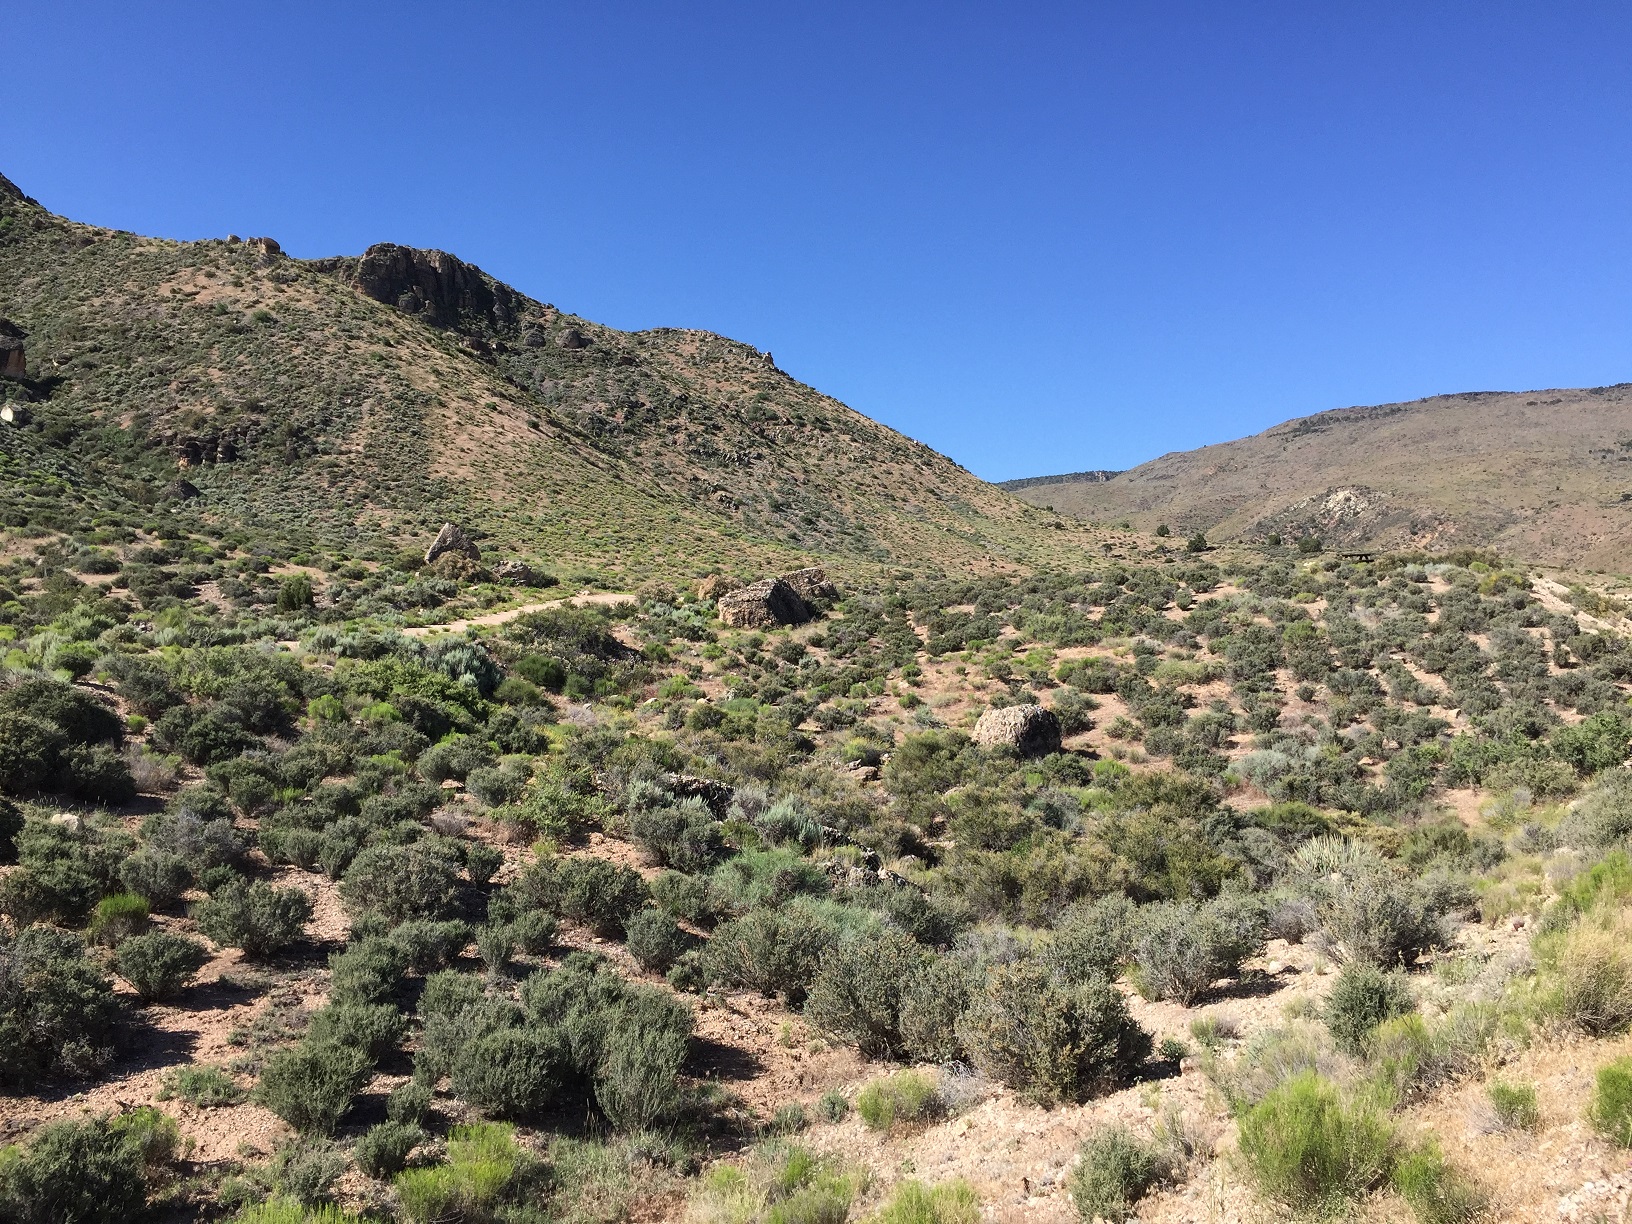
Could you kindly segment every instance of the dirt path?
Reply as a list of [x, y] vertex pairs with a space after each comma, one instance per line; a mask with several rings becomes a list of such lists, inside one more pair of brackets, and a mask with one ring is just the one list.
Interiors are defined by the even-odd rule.
[[423, 637], [442, 632], [458, 633], [474, 626], [491, 626], [503, 624], [528, 614], [569, 605], [577, 607], [615, 604], [633, 599], [632, 595], [615, 593], [585, 593], [570, 597], [529, 604], [504, 611], [452, 621], [445, 624], [405, 628], [402, 632], [410, 637]]

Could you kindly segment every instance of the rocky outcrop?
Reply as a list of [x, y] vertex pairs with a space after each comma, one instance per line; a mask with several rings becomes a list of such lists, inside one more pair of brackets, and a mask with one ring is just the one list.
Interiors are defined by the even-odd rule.
[[662, 777], [663, 786], [677, 799], [698, 798], [707, 806], [716, 819], [724, 819], [735, 796], [734, 788], [723, 782], [694, 775], [669, 773]]
[[516, 560], [507, 560], [494, 567], [493, 574], [497, 581], [519, 586], [532, 587], [547, 585], [542, 575], [524, 562]]
[[21, 328], [7, 320], [0, 318], [0, 376], [21, 379], [26, 378], [26, 355], [25, 346], [26, 334]]
[[721, 596], [717, 603], [717, 613], [726, 626], [765, 629], [802, 623], [811, 619], [811, 609], [791, 586], [780, 578], [762, 580]]
[[977, 745], [989, 748], [1007, 748], [1027, 757], [1048, 755], [1059, 750], [1061, 745], [1060, 727], [1055, 714], [1039, 705], [1030, 704], [987, 710], [978, 720], [972, 738]]
[[710, 575], [699, 582], [697, 590], [698, 598], [702, 600], [717, 600], [724, 595], [739, 588], [741, 584], [735, 579], [727, 575]]
[[163, 496], [168, 500], [181, 501], [188, 501], [196, 499], [201, 496], [201, 491], [193, 484], [184, 478], [178, 477], [166, 486]]
[[366, 295], [441, 328], [477, 328], [487, 330], [507, 330], [515, 324], [522, 304], [517, 294], [476, 267], [442, 251], [417, 249], [384, 242], [370, 246], [361, 257], [317, 260], [314, 265], [353, 284]]
[[557, 347], [568, 350], [578, 350], [588, 347], [589, 341], [577, 327], [568, 327], [557, 336], [556, 343]]
[[830, 604], [838, 598], [838, 591], [835, 585], [829, 581], [821, 567], [811, 566], [783, 575], [781, 580], [789, 585], [807, 604], [819, 606]]
[[443, 556], [452, 555], [463, 557], [473, 562], [479, 560], [481, 555], [479, 548], [463, 530], [451, 523], [444, 523], [434, 541], [425, 554], [425, 565], [431, 565]]

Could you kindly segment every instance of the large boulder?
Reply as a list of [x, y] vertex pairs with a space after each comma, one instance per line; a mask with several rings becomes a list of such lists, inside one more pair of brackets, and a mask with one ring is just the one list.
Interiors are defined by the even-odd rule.
[[821, 567], [813, 566], [800, 569], [782, 576], [782, 581], [788, 584], [807, 604], [822, 605], [830, 603], [838, 598], [838, 591], [835, 585], [829, 581]]
[[387, 243], [374, 244], [360, 257], [342, 257], [313, 261], [318, 270], [345, 278], [368, 296], [438, 327], [508, 329], [516, 320], [521, 303], [514, 291], [492, 278], [477, 267], [439, 250], [424, 250]]
[[697, 588], [698, 599], [716, 601], [722, 596], [739, 588], [741, 584], [735, 579], [727, 575], [710, 575], [700, 581]]
[[1055, 714], [1039, 705], [1030, 704], [988, 710], [980, 717], [972, 734], [975, 744], [989, 748], [1008, 748], [1026, 757], [1043, 756], [1058, 751], [1062, 745], [1060, 727]]
[[434, 541], [425, 554], [425, 565], [431, 565], [443, 556], [451, 554], [463, 557], [473, 561], [479, 561], [481, 554], [479, 548], [463, 530], [451, 523], [444, 523]]
[[496, 580], [508, 584], [527, 587], [536, 587], [546, 585], [539, 573], [526, 563], [518, 560], [507, 560], [496, 566], [493, 572]]
[[811, 610], [792, 587], [780, 578], [765, 579], [725, 594], [718, 599], [717, 610], [720, 619], [726, 626], [763, 629], [802, 623], [811, 619]]
[[26, 354], [24, 342], [27, 335], [21, 328], [7, 320], [0, 318], [0, 376], [21, 379], [26, 377]]

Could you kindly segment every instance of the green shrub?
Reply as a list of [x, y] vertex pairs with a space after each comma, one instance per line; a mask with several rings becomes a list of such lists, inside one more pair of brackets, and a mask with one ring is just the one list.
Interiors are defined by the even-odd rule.
[[1095, 975], [1115, 978], [1131, 953], [1135, 910], [1133, 903], [1123, 893], [1115, 893], [1091, 902], [1078, 902], [1069, 907], [1061, 917], [1040, 954], [1046, 964], [1072, 982], [1082, 982]]
[[1589, 1118], [1596, 1129], [1620, 1146], [1632, 1148], [1632, 1057], [1622, 1057], [1601, 1067], [1597, 1072], [1594, 1091], [1589, 1108]]
[[885, 1058], [899, 1055], [906, 1047], [899, 1023], [904, 989], [927, 965], [931, 957], [914, 939], [890, 928], [885, 928], [870, 936], [839, 940], [824, 952], [804, 1006], [805, 1017], [820, 1031], [856, 1045], [864, 1057]]
[[103, 898], [95, 907], [86, 936], [94, 944], [116, 948], [126, 939], [140, 934], [146, 929], [149, 919], [149, 906], [145, 898], [131, 893], [123, 893]]
[[1384, 969], [1412, 965], [1423, 953], [1445, 946], [1447, 939], [1443, 918], [1416, 882], [1401, 879], [1385, 866], [1363, 867], [1326, 885], [1324, 896], [1316, 903], [1323, 930], [1342, 960], [1365, 962]]
[[1208, 904], [1187, 900], [1140, 906], [1133, 920], [1132, 953], [1138, 985], [1149, 999], [1173, 999], [1189, 1007], [1220, 978], [1237, 975], [1242, 961], [1263, 947], [1263, 919], [1255, 914], [1243, 914], [1239, 903], [1221, 898]]
[[170, 1069], [161, 1080], [162, 1091], [159, 1099], [179, 1098], [198, 1108], [212, 1108], [236, 1105], [245, 1099], [246, 1094], [225, 1071], [218, 1067], [203, 1065], [191, 1065]]
[[1632, 923], [1618, 911], [1608, 915], [1596, 910], [1566, 934], [1557, 956], [1557, 984], [1554, 1005], [1561, 1019], [1597, 1038], [1624, 1031], [1632, 1022], [1632, 954], [1628, 951], [1627, 939]]
[[638, 872], [597, 857], [561, 858], [539, 858], [514, 884], [519, 899], [525, 904], [580, 922], [606, 938], [621, 936], [626, 922], [648, 899], [648, 891]]
[[631, 955], [642, 968], [650, 972], [666, 972], [691, 945], [691, 938], [666, 911], [648, 907], [636, 913], [628, 922], [626, 928], [627, 947]]
[[147, 1190], [173, 1155], [177, 1137], [174, 1122], [154, 1109], [145, 1108], [118, 1115], [105, 1115], [82, 1121], [60, 1121], [43, 1126], [27, 1146], [0, 1150], [0, 1217], [12, 1224], [122, 1224], [143, 1214]]
[[519, 1120], [534, 1117], [551, 1104], [571, 1070], [571, 1052], [558, 1032], [545, 1028], [503, 1028], [468, 1041], [455, 1054], [451, 1070], [453, 1094], [490, 1116]]
[[356, 1095], [368, 1077], [373, 1065], [365, 1051], [328, 1044], [305, 1042], [273, 1054], [264, 1067], [254, 1097], [302, 1135], [329, 1135], [349, 1110]]
[[23, 829], [25, 821], [22, 811], [15, 805], [0, 797], [0, 865], [10, 864], [16, 861], [17, 854], [16, 837]]
[[233, 1220], [233, 1224], [358, 1224], [358, 1217], [345, 1212], [333, 1204], [320, 1204], [308, 1207], [294, 1198], [274, 1197], [244, 1208]]
[[[909, 1179], [898, 1184], [888, 1201], [870, 1219], [869, 1224], [975, 1224], [981, 1218], [979, 1200], [973, 1189], [961, 1179], [933, 1186]], [[814, 1220], [818, 1217], [801, 1217]]]
[[19, 711], [0, 720], [0, 789], [14, 794], [27, 794], [45, 788], [61, 768], [68, 741], [62, 731], [46, 720]]
[[554, 945], [557, 930], [557, 924], [554, 917], [542, 911], [532, 910], [518, 915], [510, 924], [515, 939], [522, 952], [532, 956], [545, 956]]
[[841, 1091], [831, 1091], [824, 1094], [819, 1100], [817, 1106], [818, 1113], [828, 1122], [836, 1123], [843, 1120], [850, 1112], [851, 1104]]
[[389, 940], [399, 951], [406, 967], [424, 975], [444, 967], [456, 958], [470, 940], [470, 927], [459, 920], [439, 921], [416, 919], [399, 924], [390, 931]]
[[372, 1063], [377, 1063], [399, 1043], [407, 1029], [407, 1018], [391, 1004], [331, 1003], [313, 1013], [307, 1035], [308, 1042], [319, 1044], [332, 1044], [363, 1051]]
[[381, 1180], [393, 1177], [405, 1168], [414, 1148], [427, 1137], [416, 1125], [387, 1121], [373, 1126], [358, 1139], [353, 1150], [353, 1157], [358, 1167], [370, 1177]]
[[312, 1206], [328, 1200], [334, 1184], [344, 1173], [348, 1164], [344, 1151], [328, 1140], [305, 1139], [298, 1142], [282, 1146], [275, 1154], [270, 1166], [272, 1184], [278, 1193], [305, 1205]]
[[1447, 1163], [1436, 1141], [1430, 1139], [1398, 1156], [1390, 1177], [1394, 1189], [1409, 1203], [1417, 1220], [1425, 1224], [1465, 1224], [1484, 1215], [1488, 1198], [1477, 1186]]
[[1339, 1049], [1355, 1057], [1362, 1056], [1373, 1031], [1385, 1021], [1413, 1010], [1415, 1006], [1408, 984], [1399, 973], [1385, 973], [1367, 962], [1346, 964], [1335, 982], [1324, 1009], [1324, 1020]]
[[1158, 1180], [1160, 1165], [1157, 1152], [1151, 1144], [1139, 1140], [1123, 1127], [1112, 1127], [1097, 1132], [1086, 1140], [1080, 1150], [1080, 1162], [1071, 1175], [1071, 1196], [1083, 1221], [1100, 1220], [1120, 1224], [1130, 1218], [1135, 1203], [1146, 1195]]
[[705, 878], [666, 869], [652, 879], [649, 885], [652, 897], [660, 907], [678, 919], [705, 927], [712, 925], [714, 917], [708, 898], [708, 884]]
[[927, 1074], [916, 1071], [903, 1071], [890, 1076], [874, 1080], [867, 1084], [857, 1096], [855, 1108], [870, 1129], [887, 1132], [898, 1122], [908, 1123], [929, 1122], [939, 1116], [943, 1109], [935, 1081]]
[[430, 1088], [414, 1080], [402, 1083], [388, 1095], [386, 1106], [387, 1117], [391, 1122], [418, 1127], [423, 1124], [430, 1111], [433, 1095]]
[[219, 889], [196, 907], [195, 915], [200, 931], [219, 945], [240, 947], [248, 959], [260, 959], [275, 953], [300, 937], [312, 911], [312, 903], [305, 893], [293, 888], [278, 889], [260, 880], [252, 884], [242, 879], [236, 879]]
[[975, 973], [965, 961], [949, 956], [938, 956], [930, 959], [903, 986], [900, 1000], [899, 1027], [903, 1051], [913, 1060], [944, 1063], [963, 1058], [965, 1052], [958, 1035], [958, 1021], [966, 1010], [974, 988]]
[[157, 931], [128, 938], [119, 946], [114, 959], [116, 970], [137, 992], [144, 1002], [157, 1002], [171, 997], [188, 985], [195, 974], [210, 959], [207, 950], [196, 940], [167, 931]]
[[508, 966], [515, 952], [517, 943], [513, 929], [509, 924], [491, 922], [476, 929], [475, 937], [478, 955], [491, 972], [500, 972]]
[[163, 909], [176, 902], [191, 883], [192, 874], [185, 860], [178, 855], [150, 847], [144, 847], [126, 858], [120, 865], [119, 874], [121, 882], [128, 891], [145, 898], [152, 908]]
[[711, 981], [782, 995], [793, 1006], [802, 1001], [816, 973], [822, 955], [836, 937], [829, 926], [804, 909], [791, 905], [780, 909], [758, 908], [718, 927], [703, 951], [703, 970]]
[[688, 1049], [691, 1026], [691, 1014], [682, 1008], [670, 1009], [667, 997], [658, 995], [665, 1006], [660, 1009], [627, 1008], [613, 1020], [603, 1042], [592, 1078], [596, 1104], [614, 1127], [627, 1132], [641, 1131], [668, 1119], [678, 1111], [682, 1095], [678, 1077]]
[[438, 1224], [442, 1221], [461, 1220], [473, 1224], [490, 1219], [503, 1200], [522, 1163], [523, 1155], [510, 1126], [490, 1123], [454, 1127], [449, 1136], [447, 1165], [410, 1169], [398, 1174], [394, 1181], [403, 1215], [412, 1224]]
[[1080, 1100], [1095, 1088], [1130, 1074], [1151, 1052], [1151, 1038], [1129, 1015], [1124, 997], [1107, 979], [1095, 977], [1075, 987], [1056, 981], [1045, 967], [1029, 960], [993, 967], [982, 990], [977, 991], [957, 1025], [958, 1037], [977, 1067], [989, 1076], [1040, 1102]]
[[661, 865], [689, 873], [706, 870], [721, 858], [725, 849], [723, 828], [700, 798], [691, 798], [674, 805], [638, 809], [630, 816], [630, 829], [634, 837]]
[[12, 935], [0, 926], [0, 1051], [0, 1086], [27, 1087], [49, 1073], [85, 1077], [98, 1073], [112, 1059], [111, 1034], [119, 1008], [110, 983], [96, 966], [86, 959], [82, 942], [73, 935], [48, 927], [29, 927]]
[[464, 860], [466, 872], [472, 884], [479, 887], [487, 885], [495, 874], [503, 864], [503, 853], [499, 849], [481, 842], [472, 842], [464, 845]]
[[1267, 1196], [1299, 1211], [1332, 1211], [1365, 1194], [1382, 1181], [1391, 1167], [1394, 1140], [1392, 1129], [1374, 1105], [1364, 1100], [1345, 1101], [1336, 1087], [1313, 1071], [1302, 1071], [1278, 1085], [1240, 1118], [1239, 1151], [1258, 1188]]
[[400, 944], [388, 937], [365, 937], [353, 943], [342, 951], [330, 955], [330, 1000], [336, 1004], [365, 1005], [382, 1003], [394, 996], [402, 980], [408, 960]]
[[1533, 1085], [1517, 1084], [1496, 1080], [1487, 1084], [1487, 1094], [1495, 1119], [1504, 1129], [1530, 1131], [1540, 1129], [1540, 1115], [1536, 1090]]
[[434, 845], [422, 842], [409, 845], [375, 845], [360, 851], [347, 870], [341, 885], [341, 896], [352, 915], [367, 911], [378, 913], [394, 924], [414, 919], [443, 919], [451, 917], [459, 885], [458, 864], [451, 854]]

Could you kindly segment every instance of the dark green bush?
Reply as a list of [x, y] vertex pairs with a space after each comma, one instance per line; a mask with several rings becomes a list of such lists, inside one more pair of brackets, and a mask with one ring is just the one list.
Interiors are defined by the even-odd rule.
[[0, 720], [0, 789], [15, 794], [31, 793], [46, 788], [61, 768], [69, 739], [52, 723], [25, 713], [13, 713]]
[[571, 1069], [571, 1053], [560, 1033], [548, 1027], [499, 1029], [470, 1041], [459, 1050], [452, 1065], [452, 1089], [458, 1097], [493, 1117], [523, 1119], [535, 1116], [550, 1105]]
[[340, 952], [332, 954], [329, 961], [331, 973], [330, 996], [332, 1001], [344, 1004], [376, 1004], [392, 998], [401, 982], [407, 965], [407, 957], [401, 946], [389, 937], [366, 937], [357, 940]]
[[899, 1057], [907, 1046], [901, 1030], [901, 1008], [904, 990], [930, 964], [930, 955], [911, 937], [886, 927], [878, 932], [838, 941], [824, 952], [804, 1006], [805, 1017], [820, 1031], [856, 1045], [865, 1058]]
[[117, 713], [84, 689], [50, 680], [32, 678], [0, 691], [0, 725], [20, 715], [42, 720], [57, 727], [68, 741], [79, 744], [90, 744], [121, 739], [123, 728]]
[[558, 926], [553, 916], [542, 911], [532, 910], [520, 914], [509, 924], [517, 944], [524, 953], [534, 956], [545, 956], [554, 944]]
[[1123, 1127], [1111, 1127], [1091, 1135], [1080, 1148], [1080, 1161], [1070, 1180], [1071, 1196], [1083, 1221], [1103, 1220], [1109, 1224], [1122, 1224], [1131, 1217], [1135, 1204], [1148, 1193], [1158, 1180], [1160, 1169], [1159, 1157], [1152, 1145], [1138, 1139]]
[[1032, 961], [1020, 961], [991, 968], [984, 987], [974, 994], [957, 1027], [958, 1037], [976, 1066], [985, 1073], [1041, 1102], [1082, 1100], [1097, 1087], [1127, 1076], [1151, 1053], [1151, 1036], [1131, 1018], [1122, 995], [1107, 979], [1095, 977], [1075, 987], [1055, 980], [1045, 966]]
[[227, 883], [195, 908], [195, 915], [200, 931], [219, 945], [240, 947], [247, 958], [260, 959], [277, 952], [301, 936], [312, 911], [311, 899], [298, 889], [278, 889], [260, 880], [252, 884], [240, 878]]
[[144, 1002], [157, 1002], [171, 997], [185, 987], [209, 958], [207, 950], [197, 941], [171, 932], [156, 931], [127, 938], [118, 948], [115, 958], [116, 971], [135, 989]]
[[24, 826], [24, 817], [21, 810], [3, 798], [0, 798], [0, 865], [10, 864], [16, 861], [17, 854], [16, 839]]
[[1075, 903], [1062, 914], [1042, 952], [1044, 962], [1071, 982], [1082, 982], [1093, 976], [1116, 977], [1131, 954], [1135, 907], [1124, 894], [1115, 893], [1093, 901]]
[[400, 1085], [390, 1093], [386, 1105], [387, 1117], [392, 1122], [417, 1127], [421, 1125], [429, 1114], [432, 1101], [432, 1092], [427, 1086], [411, 1080]]
[[903, 985], [900, 1003], [899, 1026], [903, 1049], [908, 1056], [917, 1061], [944, 1063], [963, 1058], [965, 1054], [958, 1035], [958, 1022], [968, 1005], [976, 980], [975, 971], [962, 960], [947, 956], [933, 958]]
[[620, 935], [628, 918], [648, 900], [648, 891], [638, 872], [597, 857], [566, 858], [557, 856], [539, 859], [526, 870], [513, 887], [522, 903], [580, 922], [606, 938]]
[[667, 912], [654, 908], [647, 908], [636, 913], [627, 923], [627, 946], [630, 953], [641, 967], [651, 972], [666, 972], [693, 941]]
[[112, 1058], [111, 1035], [119, 1009], [110, 983], [86, 957], [80, 939], [49, 927], [29, 927], [13, 935], [0, 928], [0, 1047], [6, 1054], [0, 1061], [0, 1084], [25, 1088], [49, 1074], [89, 1077], [101, 1071]]
[[349, 1110], [356, 1095], [369, 1076], [373, 1064], [364, 1050], [305, 1041], [293, 1047], [276, 1052], [268, 1059], [254, 1094], [256, 1099], [303, 1135], [329, 1135]]
[[105, 1115], [83, 1121], [60, 1121], [43, 1126], [27, 1146], [0, 1150], [0, 1217], [12, 1224], [123, 1224], [143, 1214], [149, 1183], [155, 1180], [175, 1151], [175, 1123], [156, 1110], [144, 1108], [120, 1115]]
[[143, 847], [126, 858], [120, 865], [119, 872], [120, 881], [128, 891], [145, 898], [152, 908], [163, 909], [176, 902], [191, 883], [192, 874], [185, 860], [178, 855], [151, 847]]
[[780, 994], [794, 1006], [803, 1001], [818, 967], [823, 953], [836, 937], [832, 929], [814, 915], [798, 906], [790, 905], [781, 909], [758, 908], [718, 927], [703, 951], [703, 970], [711, 981], [757, 990], [766, 994]]
[[691, 798], [674, 805], [638, 809], [630, 815], [630, 828], [635, 838], [663, 866], [690, 873], [706, 870], [721, 858], [725, 849], [723, 826], [717, 821], [701, 799]]
[[407, 1018], [391, 1004], [341, 1003], [331, 1002], [313, 1014], [307, 1034], [307, 1041], [319, 1044], [331, 1044], [364, 1051], [372, 1062], [376, 1064], [399, 1043], [407, 1029]]
[[427, 1136], [417, 1125], [388, 1121], [373, 1126], [358, 1139], [353, 1150], [353, 1157], [358, 1167], [370, 1177], [381, 1180], [390, 1179], [405, 1168], [413, 1151]]
[[453, 916], [459, 886], [458, 863], [454, 855], [437, 845], [423, 842], [410, 845], [375, 845], [356, 855], [341, 884], [341, 895], [352, 914], [368, 910], [377, 912], [395, 924], [418, 918], [442, 919]]
[[448, 964], [457, 957], [470, 939], [470, 929], [467, 923], [455, 920], [439, 922], [427, 919], [415, 919], [397, 925], [390, 933], [390, 938], [401, 952], [407, 967], [421, 974], [427, 974]]
[[1341, 971], [1326, 1002], [1323, 1017], [1339, 1049], [1357, 1058], [1365, 1052], [1371, 1034], [1384, 1021], [1414, 1010], [1415, 1005], [1407, 981], [1397, 972], [1385, 973], [1370, 964], [1352, 962]]
[[508, 923], [491, 922], [476, 929], [475, 940], [479, 956], [491, 972], [502, 972], [509, 965], [518, 944], [513, 929]]

